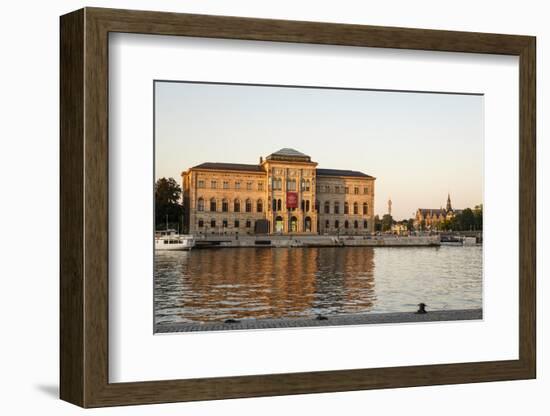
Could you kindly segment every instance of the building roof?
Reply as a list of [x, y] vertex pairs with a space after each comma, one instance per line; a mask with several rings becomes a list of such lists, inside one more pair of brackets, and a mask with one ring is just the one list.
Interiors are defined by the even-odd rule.
[[290, 148], [283, 148], [266, 157], [267, 160], [280, 160], [301, 161], [305, 161], [310, 162], [311, 160], [310, 156], [309, 156], [294, 149]]
[[327, 169], [316, 169], [316, 170], [317, 175], [326, 176], [333, 176], [356, 177], [362, 177], [373, 178], [373, 177], [362, 172], [350, 170]]
[[431, 215], [446, 215], [447, 211], [444, 209], [431, 209], [419, 208], [418, 210], [420, 211], [423, 216], [424, 216], [429, 213]]
[[264, 172], [260, 165], [252, 164], [247, 164], [225, 163], [211, 162], [207, 162], [195, 166], [191, 169], [219, 170], [226, 170], [245, 171], [256, 172], [260, 173]]

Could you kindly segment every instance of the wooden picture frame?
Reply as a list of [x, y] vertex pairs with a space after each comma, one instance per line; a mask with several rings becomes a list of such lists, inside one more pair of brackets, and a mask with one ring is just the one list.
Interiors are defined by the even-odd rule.
[[[536, 257], [536, 196], [535, 93], [536, 41], [534, 37], [524, 36], [306, 22], [92, 8], [86, 8], [61, 16], [60, 67], [61, 212], [60, 217], [60, 395], [62, 399], [83, 407], [93, 407], [327, 392], [525, 379], [536, 378]], [[520, 77], [519, 84], [520, 156], [519, 207], [519, 360], [514, 360], [347, 370], [123, 383], [109, 383], [108, 372], [108, 126], [108, 36], [111, 32], [288, 42], [492, 54], [514, 55], [519, 57]]]

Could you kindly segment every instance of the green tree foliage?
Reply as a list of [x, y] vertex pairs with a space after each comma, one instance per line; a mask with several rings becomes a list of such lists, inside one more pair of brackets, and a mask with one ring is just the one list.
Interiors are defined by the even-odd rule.
[[166, 223], [168, 220], [168, 228], [172, 228], [182, 230], [182, 225], [183, 207], [179, 202], [182, 192], [181, 188], [173, 178], [163, 178], [158, 179], [155, 185], [155, 229], [161, 230], [166, 228]]
[[387, 214], [384, 214], [381, 221], [382, 225], [382, 230], [383, 232], [388, 231], [390, 231], [393, 223], [393, 219], [391, 215]]
[[460, 222], [460, 230], [464, 231], [468, 230], [472, 230], [474, 225], [474, 216], [473, 211], [469, 208], [465, 208], [458, 217]]
[[452, 231], [459, 231], [482, 230], [483, 226], [483, 209], [482, 205], [476, 205], [473, 210], [471, 208], [467, 208], [456, 214], [452, 219], [444, 221], [439, 225], [439, 230]]
[[483, 205], [481, 204], [475, 206], [473, 211], [474, 217], [474, 229], [477, 230], [482, 230], [483, 228]]
[[375, 227], [374, 226], [375, 232], [381, 232], [382, 230], [382, 223], [380, 219], [379, 215], [375, 215], [374, 219]]

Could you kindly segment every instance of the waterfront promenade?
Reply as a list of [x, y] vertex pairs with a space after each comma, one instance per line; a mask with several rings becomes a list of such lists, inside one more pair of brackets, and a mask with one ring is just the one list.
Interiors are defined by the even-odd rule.
[[427, 236], [363, 236], [343, 235], [339, 236], [331, 235], [270, 235], [260, 236], [210, 235], [206, 236], [202, 235], [196, 236], [195, 248], [214, 248], [231, 247], [235, 248], [244, 247], [271, 247], [275, 248], [282, 247], [359, 247], [429, 247], [438, 246], [441, 244], [439, 235]]
[[444, 321], [483, 320], [482, 309], [458, 309], [456, 310], [446, 310], [430, 311], [425, 314], [417, 314], [413, 312], [346, 314], [329, 315], [320, 320], [316, 316], [295, 318], [246, 319], [238, 320], [231, 323], [219, 322], [197, 323], [168, 323], [155, 325], [155, 333], [195, 332], [210, 331], [220, 331], [266, 329], [275, 328], [283, 329], [288, 328], [320, 327], [350, 325], [410, 323]]

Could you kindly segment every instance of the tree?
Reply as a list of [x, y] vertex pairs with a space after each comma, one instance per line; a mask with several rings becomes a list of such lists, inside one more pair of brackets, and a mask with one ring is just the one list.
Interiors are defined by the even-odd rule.
[[407, 220], [406, 219], [407, 226], [407, 230], [409, 231], [413, 231], [414, 229], [414, 220], [415, 219], [411, 218]]
[[379, 215], [375, 215], [374, 220], [375, 227], [374, 228], [375, 232], [381, 232], [382, 230], [382, 223], [379, 217]]
[[384, 214], [381, 221], [382, 225], [382, 231], [390, 231], [392, 226], [394, 222], [392, 216], [389, 214]]
[[474, 215], [472, 209], [468, 208], [466, 208], [461, 212], [460, 216], [460, 220], [461, 230], [465, 231], [474, 229]]
[[183, 206], [179, 203], [182, 192], [181, 188], [173, 178], [163, 178], [165, 177], [158, 179], [155, 185], [155, 229], [165, 229], [168, 221], [168, 228], [176, 228], [183, 229]]
[[477, 230], [482, 230], [483, 228], [483, 204], [481, 204], [475, 206], [473, 211], [474, 217], [474, 229]]

